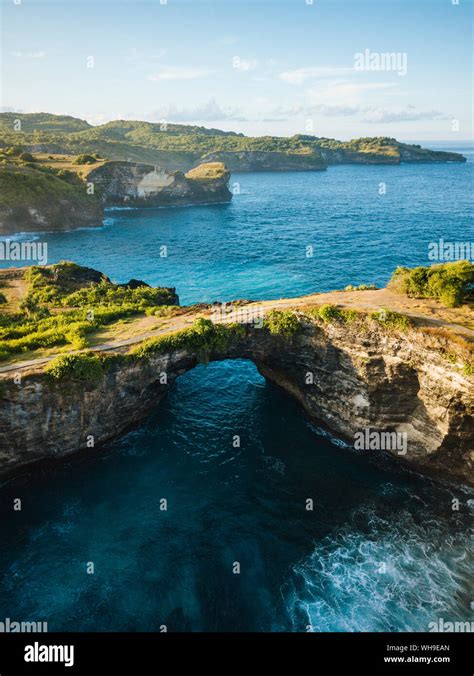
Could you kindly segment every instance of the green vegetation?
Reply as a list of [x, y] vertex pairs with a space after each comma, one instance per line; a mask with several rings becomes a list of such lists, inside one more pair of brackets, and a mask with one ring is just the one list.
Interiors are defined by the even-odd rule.
[[140, 286], [136, 288], [115, 285], [106, 280], [102, 280], [101, 282], [88, 286], [68, 295], [62, 299], [62, 305], [69, 307], [89, 307], [96, 306], [107, 307], [116, 306], [133, 308], [136, 312], [144, 312], [148, 308], [155, 308], [159, 306], [172, 304], [175, 295], [169, 289], [161, 288], [154, 288], [146, 286]]
[[186, 178], [193, 180], [201, 181], [216, 180], [224, 177], [226, 173], [226, 169], [222, 162], [210, 162], [201, 165], [189, 171], [185, 174]]
[[7, 303], [7, 299], [4, 293], [2, 292], [0, 292], [0, 304], [4, 304]]
[[382, 310], [375, 312], [370, 315], [373, 320], [386, 327], [404, 332], [408, 330], [411, 326], [410, 319], [406, 316], [397, 312], [386, 309], [382, 309]]
[[45, 369], [49, 376], [56, 380], [69, 380], [92, 383], [100, 379], [110, 365], [118, 362], [123, 363], [140, 359], [147, 359], [154, 355], [175, 350], [190, 349], [196, 352], [200, 362], [207, 362], [213, 353], [227, 352], [235, 341], [245, 334], [245, 328], [239, 324], [220, 325], [214, 324], [209, 319], [197, 318], [191, 328], [181, 330], [173, 333], [146, 340], [125, 355], [114, 354], [110, 355], [88, 352], [60, 355], [52, 360]]
[[[325, 304], [323, 305], [305, 310], [305, 314], [311, 319], [315, 319], [324, 323], [331, 323], [350, 324], [358, 320], [365, 322], [368, 314], [348, 308], [341, 308], [333, 304]], [[370, 314], [370, 318], [379, 323], [387, 328], [394, 329], [401, 331], [406, 331], [411, 325], [409, 318], [403, 315], [393, 311], [384, 309]]]
[[20, 305], [20, 314], [0, 315], [0, 360], [8, 359], [12, 355], [42, 348], [68, 346], [72, 349], [82, 349], [88, 346], [87, 336], [102, 327], [121, 319], [151, 311], [161, 310], [176, 305], [178, 299], [173, 289], [143, 286], [131, 287], [114, 284], [100, 272], [68, 262], [63, 262], [49, 267], [32, 266], [25, 273], [25, 279], [28, 283], [28, 290]]
[[67, 296], [86, 287], [91, 284], [96, 284], [103, 281], [110, 281], [103, 274], [90, 268], [84, 267], [68, 261], [61, 261], [60, 263], [49, 266], [31, 266], [25, 272], [24, 278], [28, 283], [28, 291], [27, 298], [32, 298], [37, 305], [54, 303], [58, 304]]
[[56, 380], [61, 380], [65, 379], [76, 380], [80, 382], [97, 382], [103, 374], [104, 370], [100, 357], [91, 353], [82, 353], [75, 355], [71, 354], [61, 355], [55, 358], [46, 366], [45, 371], [50, 377]]
[[92, 196], [87, 196], [83, 185], [73, 186], [61, 176], [56, 176], [51, 172], [46, 172], [40, 169], [32, 169], [28, 167], [14, 167], [0, 170], [0, 206], [19, 208], [38, 208], [42, 206], [48, 207], [52, 200], [66, 200], [78, 203], [89, 204]]
[[331, 323], [336, 322], [348, 324], [356, 320], [360, 315], [355, 310], [339, 308], [338, 306], [331, 304], [324, 304], [324, 305], [307, 310], [306, 314], [311, 318], [323, 321], [325, 323]]
[[101, 223], [103, 216], [103, 209], [100, 199], [100, 192], [98, 188], [93, 195], [87, 193], [86, 185], [80, 178], [71, 172], [47, 167], [38, 162], [24, 162], [21, 158], [27, 154], [23, 153], [12, 161], [10, 156], [4, 155], [2, 160], [0, 154], [0, 210], [2, 210], [2, 231], [38, 230], [46, 223], [49, 229], [64, 229], [85, 224]]
[[95, 164], [97, 160], [97, 157], [92, 155], [86, 154], [80, 154], [75, 158], [74, 163], [75, 164], [80, 165], [91, 164]]
[[351, 285], [347, 285], [344, 289], [344, 291], [359, 291], [372, 290], [376, 290], [377, 286], [373, 284], [361, 284], [357, 286]]
[[[222, 153], [260, 152], [281, 153], [316, 167], [341, 161], [378, 161], [397, 162], [407, 153], [417, 161], [436, 159], [440, 160], [463, 161], [462, 156], [454, 153], [437, 153], [412, 145], [403, 144], [389, 137], [361, 138], [346, 142], [308, 135], [295, 135], [291, 137], [247, 137], [242, 134], [189, 125], [166, 124], [119, 120], [95, 127], [81, 120], [67, 117], [43, 114], [27, 115], [16, 113], [2, 113], [0, 117], [0, 146], [20, 146], [27, 150], [38, 143], [49, 148], [45, 151], [75, 155], [83, 154], [92, 156], [96, 153], [114, 160], [129, 160], [160, 165], [170, 169], [186, 170], [201, 161], [208, 161], [207, 156]], [[21, 131], [14, 131], [15, 120], [21, 120]], [[222, 158], [210, 156], [209, 160], [217, 160]]]
[[284, 311], [272, 310], [264, 317], [264, 327], [267, 328], [272, 335], [280, 335], [286, 338], [292, 338], [301, 328], [301, 324], [299, 318], [291, 311]]
[[466, 362], [463, 367], [463, 372], [467, 375], [471, 376], [474, 375], [474, 362]]
[[[11, 131], [16, 129], [18, 119], [21, 124], [21, 131], [25, 133], [42, 132], [54, 132], [65, 133], [84, 130], [92, 127], [87, 122], [71, 116], [61, 115], [55, 115], [47, 113], [26, 113], [7, 112], [0, 115], [0, 127], [1, 131]], [[19, 134], [19, 131], [14, 132]]]
[[474, 264], [468, 261], [458, 261], [425, 267], [421, 266], [411, 269], [403, 267], [398, 267], [393, 274], [389, 286], [396, 291], [417, 298], [433, 298], [438, 300], [447, 307], [456, 307], [472, 299], [474, 283]]
[[171, 334], [148, 339], [129, 352], [130, 357], [146, 358], [159, 353], [182, 349], [191, 349], [196, 350], [200, 361], [207, 362], [211, 353], [228, 351], [234, 341], [242, 337], [245, 333], [245, 329], [242, 325], [235, 323], [225, 325], [215, 324], [206, 318], [197, 318], [191, 328], [181, 330]]

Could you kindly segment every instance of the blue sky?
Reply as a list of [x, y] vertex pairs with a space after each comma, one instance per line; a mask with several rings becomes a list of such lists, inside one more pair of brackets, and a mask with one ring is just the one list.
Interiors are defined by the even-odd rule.
[[[79, 116], [94, 124], [114, 119], [138, 119], [201, 124], [255, 135], [304, 133], [345, 139], [365, 135], [387, 135], [409, 140], [462, 140], [472, 138], [472, 0], [406, 0], [312, 0], [193, 0], [116, 1], [108, 0], [76, 1], [1, 0], [3, 33], [2, 37], [3, 109], [30, 112], [44, 111]], [[355, 54], [367, 51], [375, 61], [384, 53], [395, 53], [407, 69], [355, 70]]]

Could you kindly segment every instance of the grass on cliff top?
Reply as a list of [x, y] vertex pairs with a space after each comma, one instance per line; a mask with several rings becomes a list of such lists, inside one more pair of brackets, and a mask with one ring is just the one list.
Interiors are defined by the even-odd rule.
[[382, 309], [374, 312], [370, 312], [340, 307], [334, 304], [327, 303], [319, 306], [314, 306], [303, 309], [305, 315], [312, 320], [322, 321], [325, 324], [337, 323], [348, 325], [356, 322], [366, 325], [368, 320], [372, 320], [385, 329], [389, 331], [394, 330], [402, 332], [406, 332], [409, 328], [413, 326], [410, 318], [403, 314], [387, 309]]
[[[12, 146], [0, 149], [0, 168], [13, 170], [16, 169], [27, 169], [44, 172], [62, 179], [66, 179], [70, 182], [81, 183], [92, 170], [101, 166], [108, 161], [97, 153], [89, 154], [39, 153], [34, 153], [24, 152], [21, 146]], [[75, 176], [80, 181], [74, 181]]]
[[44, 205], [48, 206], [51, 202], [63, 200], [90, 202], [91, 197], [86, 194], [84, 185], [73, 182], [69, 176], [45, 172], [41, 170], [27, 166], [16, 166], [12, 165], [4, 166], [0, 165], [0, 205], [6, 208], [13, 208], [17, 207], [26, 208]]
[[402, 267], [398, 267], [392, 275], [388, 288], [413, 298], [433, 298], [438, 300], [447, 307], [457, 307], [464, 303], [474, 301], [474, 264], [465, 260], [434, 265], [430, 267], [419, 266], [413, 269]]
[[36, 350], [67, 346], [71, 349], [83, 349], [89, 345], [89, 335], [106, 326], [135, 315], [162, 313], [170, 306], [176, 306], [177, 300], [174, 289], [150, 287], [146, 285], [115, 285], [98, 271], [67, 262], [46, 267], [32, 266], [24, 274], [29, 289], [20, 304], [18, 313], [0, 314], [0, 361], [10, 359], [12, 355], [23, 354]]
[[204, 181], [220, 179], [226, 176], [228, 172], [225, 166], [222, 162], [210, 162], [199, 165], [185, 174], [186, 179]]
[[97, 155], [88, 155], [92, 161], [82, 161], [83, 155], [70, 155], [46, 153], [36, 153], [34, 156], [36, 161], [42, 165], [56, 170], [72, 172], [82, 179], [85, 179], [90, 172], [95, 169], [104, 165], [108, 161]]
[[[98, 380], [110, 365], [140, 359], [147, 359], [153, 356], [178, 350], [192, 350], [200, 362], [207, 363], [212, 355], [226, 354], [246, 333], [246, 327], [239, 323], [217, 324], [206, 318], [198, 317], [191, 327], [145, 340], [124, 355], [84, 352], [77, 354], [66, 354], [57, 356], [46, 366], [45, 371], [53, 380], [71, 380], [86, 383], [92, 383]], [[264, 325], [271, 334], [280, 335], [288, 339], [301, 329], [301, 323], [294, 313], [275, 311], [266, 316]]]
[[84, 352], [77, 354], [67, 354], [56, 356], [45, 368], [46, 373], [55, 380], [76, 380], [82, 382], [94, 382], [99, 379], [110, 365], [140, 359], [147, 359], [153, 356], [176, 350], [193, 350], [196, 354], [199, 361], [206, 363], [213, 353], [226, 353], [235, 342], [245, 334], [245, 328], [239, 324], [231, 324], [225, 325], [212, 323], [209, 319], [197, 318], [191, 327], [165, 335], [147, 339], [131, 350], [125, 355]]
[[[47, 375], [56, 380], [70, 380], [86, 383], [94, 382], [103, 376], [110, 366], [118, 363], [122, 364], [178, 350], [191, 350], [200, 362], [207, 362], [211, 359], [227, 354], [246, 335], [247, 328], [240, 323], [226, 324], [215, 324], [207, 318], [199, 317], [194, 322], [192, 326], [148, 339], [131, 348], [126, 354], [84, 352], [77, 354], [63, 354], [53, 359], [46, 368]], [[386, 331], [390, 332], [405, 333], [414, 327], [409, 318], [399, 313], [386, 309], [375, 312], [359, 311], [341, 308], [330, 303], [319, 306], [305, 307], [302, 312], [272, 310], [264, 317], [264, 328], [272, 335], [279, 336], [286, 341], [291, 341], [304, 327], [308, 320], [331, 324], [335, 323], [345, 325], [356, 323], [355, 331], [370, 330], [370, 322], [374, 322]], [[474, 370], [473, 346], [459, 336], [453, 336], [444, 330], [423, 327], [419, 332], [433, 340], [433, 347], [441, 353], [449, 362], [458, 367], [467, 375], [472, 375]]]
[[210, 320], [202, 317], [195, 320], [192, 327], [154, 338], [147, 339], [129, 352], [130, 356], [138, 358], [148, 357], [155, 354], [181, 349], [195, 349], [200, 360], [206, 362], [211, 352], [225, 352], [229, 350], [233, 342], [245, 334], [245, 328], [240, 324], [236, 323], [226, 324], [215, 324]]

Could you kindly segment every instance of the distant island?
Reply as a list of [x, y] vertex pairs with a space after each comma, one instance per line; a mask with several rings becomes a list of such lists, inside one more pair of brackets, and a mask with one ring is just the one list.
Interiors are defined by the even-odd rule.
[[77, 227], [102, 225], [105, 206], [124, 205], [140, 207], [227, 202], [233, 197], [228, 187], [231, 171], [245, 172], [266, 171], [325, 171], [331, 164], [381, 164], [465, 162], [466, 158], [458, 153], [428, 150], [418, 145], [409, 145], [388, 137], [369, 137], [343, 141], [307, 135], [287, 137], [248, 137], [241, 134], [196, 126], [119, 120], [96, 126], [77, 118], [46, 113], [1, 113], [0, 118], [0, 233], [7, 234], [24, 231], [68, 230]]
[[367, 137], [344, 142], [310, 135], [297, 135], [290, 137], [248, 137], [241, 134], [196, 126], [119, 120], [96, 126], [78, 118], [41, 113], [33, 114], [1, 113], [0, 118], [0, 147], [22, 146], [26, 151], [75, 155], [83, 153], [97, 153], [111, 160], [131, 161], [152, 164], [171, 170], [187, 171], [202, 162], [223, 161], [231, 171], [321, 170], [332, 164], [370, 163], [397, 164], [404, 162], [465, 162], [466, 158], [457, 153], [427, 150], [418, 145], [403, 144], [390, 137]]

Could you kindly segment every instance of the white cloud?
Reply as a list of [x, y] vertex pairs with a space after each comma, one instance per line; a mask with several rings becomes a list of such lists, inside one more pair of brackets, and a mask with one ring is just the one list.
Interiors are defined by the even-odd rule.
[[322, 115], [326, 117], [345, 117], [357, 115], [360, 111], [360, 108], [357, 106], [318, 105], [314, 106], [307, 111], [310, 114], [318, 114]]
[[226, 120], [243, 120], [241, 112], [236, 108], [223, 108], [217, 103], [215, 99], [211, 99], [205, 103], [192, 108], [180, 107], [174, 105], [164, 106], [156, 109], [146, 116], [148, 121], [160, 121], [165, 120], [171, 123], [192, 122], [197, 123], [210, 122], [214, 122]]
[[29, 52], [17, 51], [12, 51], [11, 50], [10, 55], [16, 58], [33, 59], [41, 59], [46, 57], [46, 52], [42, 51]]
[[184, 80], [191, 80], [206, 77], [214, 73], [215, 71], [207, 69], [187, 67], [168, 66], [160, 68], [159, 71], [148, 76], [148, 80], [154, 82]]
[[451, 117], [437, 110], [417, 111], [413, 106], [409, 106], [405, 109], [399, 110], [391, 110], [383, 108], [368, 109], [361, 121], [370, 123], [382, 123], [436, 120], [449, 119]]
[[307, 94], [310, 105], [317, 106], [334, 106], [355, 107], [363, 103], [362, 98], [366, 96], [369, 92], [388, 89], [396, 86], [396, 83], [383, 82], [379, 83], [353, 83], [345, 81], [334, 81], [320, 88], [308, 90]]
[[303, 85], [307, 80], [312, 79], [338, 77], [355, 72], [353, 67], [307, 67], [288, 71], [285, 71], [279, 74], [279, 78], [286, 83], [294, 85]]

